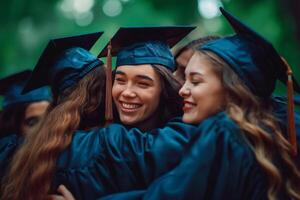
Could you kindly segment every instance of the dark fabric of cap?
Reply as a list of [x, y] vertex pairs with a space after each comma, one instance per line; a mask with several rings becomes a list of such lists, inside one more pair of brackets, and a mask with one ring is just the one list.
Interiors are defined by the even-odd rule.
[[[236, 32], [235, 35], [212, 41], [200, 47], [200, 49], [210, 51], [216, 54], [220, 57], [227, 63], [254, 94], [260, 97], [265, 98], [269, 97], [274, 90], [276, 81], [277, 79], [286, 84], [287, 78], [287, 70], [285, 65], [280, 56], [271, 43], [230, 14], [222, 8], [219, 9]], [[294, 84], [294, 90], [300, 93], [300, 87], [293, 76]]]
[[8, 107], [12, 106], [19, 103], [29, 103], [41, 101], [50, 101], [52, 97], [51, 93], [49, 88], [45, 86], [31, 91], [28, 93], [21, 95], [22, 91], [27, 81], [31, 74], [31, 70], [24, 70], [26, 71], [19, 72], [4, 78], [0, 80], [0, 93], [4, 98], [2, 104], [2, 108], [5, 109]]
[[104, 63], [89, 52], [90, 49], [96, 42], [103, 33], [101, 32], [94, 33], [70, 37], [55, 39], [50, 40], [48, 44], [44, 50], [38, 62], [33, 71], [32, 75], [30, 79], [26, 85], [23, 92], [25, 93], [34, 89], [45, 85], [49, 85], [53, 90], [59, 93], [71, 86], [77, 83], [80, 79], [97, 66], [101, 65]]
[[[123, 65], [130, 65], [153, 64], [159, 64], [164, 66], [171, 71], [175, 71], [176, 68], [174, 58], [170, 49], [171, 48], [182, 39], [196, 27], [190, 26], [169, 26], [165, 27], [138, 27], [120, 28], [111, 40], [111, 45], [112, 47], [111, 52], [112, 56], [117, 56], [116, 67]], [[107, 45], [98, 56], [102, 57], [107, 55]]]

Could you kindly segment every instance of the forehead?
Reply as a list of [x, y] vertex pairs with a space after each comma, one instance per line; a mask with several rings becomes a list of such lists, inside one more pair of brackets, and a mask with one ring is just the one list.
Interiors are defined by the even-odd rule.
[[47, 101], [41, 101], [39, 102], [34, 102], [29, 104], [26, 109], [25, 115], [27, 115], [24, 117], [30, 117], [39, 115], [43, 114], [46, 110], [50, 103]]
[[[158, 78], [158, 75], [154, 69], [150, 64], [145, 64], [141, 65], [127, 65], [119, 66], [116, 70], [117, 74], [124, 74], [125, 76], [132, 77], [143, 75], [143, 76], [147, 76], [154, 79]], [[121, 73], [118, 73], [119, 72]]]
[[177, 56], [176, 61], [183, 59], [190, 59], [194, 52], [192, 49], [187, 49], [183, 51]]
[[182, 67], [186, 67], [187, 64], [189, 60], [192, 56], [193, 55], [193, 51], [192, 49], [188, 49], [186, 50], [185, 50], [181, 53], [179, 55], [176, 59], [176, 63], [180, 66]]
[[203, 73], [209, 73], [213, 72], [212, 68], [213, 70], [214, 65], [210, 59], [206, 55], [202, 54], [198, 53], [200, 52], [195, 52], [189, 61], [186, 68], [185, 73], [185, 74], [189, 74], [194, 72]]

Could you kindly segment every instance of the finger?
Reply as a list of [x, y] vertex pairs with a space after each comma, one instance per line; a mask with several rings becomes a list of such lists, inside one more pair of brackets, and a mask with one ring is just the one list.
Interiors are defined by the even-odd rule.
[[66, 200], [75, 200], [75, 199], [72, 194], [64, 185], [60, 185], [58, 189], [58, 192], [60, 192]]

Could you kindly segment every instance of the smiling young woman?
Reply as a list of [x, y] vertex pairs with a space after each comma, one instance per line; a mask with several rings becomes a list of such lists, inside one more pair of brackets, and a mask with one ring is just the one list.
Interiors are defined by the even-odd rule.
[[181, 84], [172, 73], [176, 68], [174, 58], [170, 50], [170, 48], [174, 45], [193, 29], [192, 27], [139, 27], [134, 28], [120, 28], [118, 32], [114, 35], [111, 41], [113, 55], [117, 56], [116, 69], [114, 73], [114, 82], [112, 90], [112, 94], [118, 115], [120, 123], [129, 127], [136, 127], [144, 131], [163, 126], [169, 120], [182, 114], [182, 100], [178, 94]]
[[144, 131], [163, 126], [163, 124], [172, 118], [182, 115], [182, 100], [178, 94], [181, 84], [165, 66], [145, 64], [144, 65], [120, 66], [116, 69], [115, 78], [112, 90], [112, 93], [115, 104], [119, 114], [120, 122], [129, 127], [136, 127]]
[[[190, 180], [206, 172], [211, 174], [211, 169], [218, 173], [218, 177], [210, 177], [206, 179], [207, 183], [221, 183], [216, 186], [208, 184], [204, 188], [203, 180], [196, 180], [188, 183], [195, 185], [197, 181], [200, 188], [197, 197], [201, 199], [206, 195], [211, 197], [206, 199], [217, 199], [229, 191], [235, 191], [229, 199], [286, 199], [290, 198], [300, 199], [299, 187], [300, 179], [300, 172], [296, 165], [295, 153], [297, 150], [289, 136], [290, 144], [285, 138], [287, 134], [279, 128], [279, 121], [272, 114], [271, 97], [277, 79], [284, 82], [288, 78], [286, 74], [288, 67], [270, 43], [221, 8], [221, 11], [235, 30], [237, 34], [233, 36], [229, 36], [200, 45], [190, 60], [185, 71], [186, 80], [180, 92], [184, 100], [184, 110], [183, 121], [187, 123], [205, 123], [210, 120], [216, 120], [214, 127], [210, 128], [199, 142], [197, 148], [198, 152], [212, 150], [201, 157], [201, 153], [195, 157], [196, 153], [190, 156], [196, 159], [192, 162], [187, 158], [188, 162], [183, 162], [181, 167], [185, 169], [192, 164], [198, 165], [193, 172], [186, 176]], [[295, 83], [294, 87], [299, 93], [299, 86]], [[288, 129], [292, 129], [293, 124], [288, 123]], [[182, 174], [179, 166], [178, 171], [180, 175], [175, 178], [179, 178]], [[209, 187], [210, 194], [204, 189]], [[211, 168], [203, 167], [211, 164]], [[218, 166], [212, 165], [218, 161]], [[239, 186], [246, 184], [244, 188]], [[235, 173], [233, 169], [240, 172]], [[255, 171], [257, 172], [251, 175]]]
[[161, 83], [159, 75], [155, 71], [153, 67], [149, 64], [134, 66], [119, 66], [115, 74], [115, 79], [112, 91], [113, 98], [119, 114], [120, 120], [123, 124], [132, 126], [137, 127], [143, 130], [148, 129], [158, 124], [156, 121], [160, 120], [159, 114], [157, 111], [159, 104], [160, 100], [161, 88]]
[[[188, 66], [185, 71], [186, 80], [182, 88], [180, 89], [179, 94], [183, 97], [184, 101], [184, 105], [183, 110], [184, 110], [183, 121], [187, 123], [191, 123], [196, 124], [200, 122], [204, 119], [224, 109], [225, 101], [225, 91], [221, 80], [219, 77], [222, 71], [213, 70], [213, 64], [207, 57], [200, 53], [196, 52], [192, 57], [189, 62]], [[198, 64], [201, 63], [201, 65]]]

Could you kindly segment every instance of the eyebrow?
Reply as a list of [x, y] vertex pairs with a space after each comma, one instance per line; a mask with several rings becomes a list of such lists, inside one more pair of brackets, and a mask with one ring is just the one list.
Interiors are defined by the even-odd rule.
[[191, 72], [187, 75], [193, 76], [198, 75], [203, 76], [203, 74], [199, 72]]
[[[154, 82], [154, 80], [148, 76], [144, 75], [136, 75], [137, 78], [144, 79]], [[126, 75], [126, 73], [122, 72], [124, 71], [118, 70], [114, 73], [117, 75], [117, 74], [122, 75]]]
[[148, 76], [144, 75], [137, 75], [138, 78], [144, 79], [154, 82], [154, 80]]
[[127, 75], [125, 73], [119, 70], [118, 70], [114, 73], [117, 75], [118, 74], [123, 75]]

